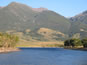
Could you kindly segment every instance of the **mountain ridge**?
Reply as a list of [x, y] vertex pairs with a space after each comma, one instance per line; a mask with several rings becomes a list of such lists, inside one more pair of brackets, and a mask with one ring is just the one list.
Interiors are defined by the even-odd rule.
[[[14, 29], [15, 30], [17, 34], [17, 32], [21, 32], [20, 35], [22, 32], [23, 36], [24, 34], [23, 39], [26, 37], [26, 38], [29, 37], [31, 37], [28, 39], [33, 38], [35, 41], [35, 39], [40, 40], [41, 37], [42, 39], [42, 40], [52, 40], [65, 39], [63, 38], [67, 37], [70, 26], [71, 25], [68, 19], [61, 15], [53, 11], [49, 10], [45, 8], [37, 8], [36, 7], [37, 11], [36, 10], [32, 10], [33, 8], [24, 4], [22, 4], [13, 2], [7, 6], [3, 7], [5, 8], [0, 9], [0, 31], [6, 32], [10, 32], [14, 33]], [[38, 33], [37, 31], [42, 28], [43, 28], [50, 30], [53, 30], [51, 35], [49, 35], [53, 37], [50, 37], [50, 39], [49, 38], [49, 36], [48, 37], [46, 33], [47, 33], [47, 31], [44, 35]], [[54, 31], [55, 31], [59, 32], [65, 35], [64, 37], [63, 35], [54, 33], [53, 32]], [[27, 32], [26, 34], [26, 30], [28, 30], [28, 29], [32, 31], [31, 32]], [[45, 34], [46, 36], [44, 36]], [[56, 39], [55, 37], [56, 35]], [[43, 32], [44, 34], [44, 31]]]
[[[20, 35], [21, 38], [29, 40], [31, 39], [31, 40], [44, 40], [47, 41], [47, 40], [64, 40], [68, 38], [70, 38], [74, 36], [75, 37], [75, 35], [79, 35], [80, 34], [80, 36], [77, 37], [86, 37], [86, 31], [87, 31], [86, 27], [87, 28], [87, 25], [86, 22], [87, 22], [86, 18], [87, 16], [85, 14], [86, 14], [86, 12], [82, 13], [84, 16], [81, 16], [81, 14], [80, 14], [80, 19], [79, 19], [79, 16], [72, 17], [69, 19], [55, 12], [42, 7], [42, 8], [33, 8], [24, 4], [13, 2], [7, 6], [5, 6], [6, 7], [0, 8], [0, 30], [1, 32], [10, 32], [10, 33], [13, 33], [16, 34], [17, 33], [17, 35]], [[83, 19], [83, 20], [80, 20], [80, 19]], [[37, 32], [40, 31], [40, 33]], [[85, 20], [84, 22], [83, 20]], [[42, 30], [44, 30], [43, 32]], [[48, 33], [50, 33], [50, 35]], [[49, 31], [49, 32], [46, 32]], [[60, 34], [60, 33], [62, 33]], [[20, 34], [19, 34], [20, 33]], [[29, 38], [29, 39], [28, 38]]]
[[[76, 33], [80, 33], [81, 38], [87, 37], [87, 31], [86, 33], [87, 29], [87, 10], [75, 16], [70, 18], [71, 22], [72, 20], [71, 24], [71, 26], [72, 24], [71, 29], [74, 29], [70, 31], [73, 33], [72, 35]], [[71, 34], [71, 33], [70, 32], [70, 34]]]

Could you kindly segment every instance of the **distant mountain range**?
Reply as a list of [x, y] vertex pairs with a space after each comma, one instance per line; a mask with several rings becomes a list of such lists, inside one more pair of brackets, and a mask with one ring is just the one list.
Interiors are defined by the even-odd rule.
[[70, 17], [72, 18], [68, 19], [61, 15], [55, 12], [42, 7], [40, 8], [33, 8], [28, 6], [24, 4], [22, 4], [15, 2], [13, 2], [7, 6], [3, 7], [0, 7], [0, 30], [1, 32], [5, 32], [17, 34], [23, 39], [32, 40], [32, 41], [36, 40], [43, 41], [60, 40], [64, 40], [71, 37], [78, 37], [83, 38], [87, 36], [87, 11], [84, 12], [80, 14], [75, 16], [76, 17]]
[[[81, 37], [82, 38], [87, 37], [87, 11], [83, 11], [85, 12], [79, 14], [75, 16], [70, 18], [71, 22], [72, 20], [71, 24], [71, 28], [70, 28], [72, 33], [75, 34], [76, 33], [80, 33]], [[71, 34], [71, 33], [70, 32], [70, 34]]]

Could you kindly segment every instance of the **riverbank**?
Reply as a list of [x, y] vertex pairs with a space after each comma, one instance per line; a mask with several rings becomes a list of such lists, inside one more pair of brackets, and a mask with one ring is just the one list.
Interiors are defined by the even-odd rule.
[[64, 46], [64, 42], [62, 41], [46, 41], [48, 42], [44, 41], [35, 41], [37, 42], [33, 41], [35, 42], [29, 41], [23, 41], [23, 40], [18, 44], [17, 43], [16, 47], [43, 47], [41, 48], [46, 47], [63, 47]]
[[16, 48], [0, 48], [0, 53], [4, 53], [13, 52], [20, 51], [20, 49]]
[[66, 49], [77, 50], [87, 51], [87, 48], [63, 48]]
[[71, 50], [78, 50], [87, 51], [87, 48], [75, 48], [73, 49]]

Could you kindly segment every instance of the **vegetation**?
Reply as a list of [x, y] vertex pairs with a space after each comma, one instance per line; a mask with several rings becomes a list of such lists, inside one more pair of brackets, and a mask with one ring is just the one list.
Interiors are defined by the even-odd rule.
[[75, 38], [67, 40], [64, 42], [64, 46], [72, 46], [70, 47], [82, 46], [81, 40], [80, 39], [76, 39]]
[[42, 47], [63, 47], [63, 45], [55, 44], [49, 44], [45, 45], [42, 45]]
[[18, 47], [63, 47], [64, 46], [64, 42], [62, 41], [30, 41], [20, 40], [20, 42], [15, 46]]
[[1, 49], [3, 46], [4, 48], [15, 47], [17, 43], [19, 40], [19, 38], [17, 36], [5, 33], [0, 33], [0, 45]]
[[83, 39], [82, 38], [82, 43], [85, 49], [86, 47], [87, 49], [87, 38]]
[[72, 38], [74, 39], [69, 39], [64, 41], [64, 46], [67, 47], [73, 47], [71, 48], [76, 47], [78, 48], [80, 46], [84, 46], [82, 47], [87, 48], [87, 38], [81, 39], [83, 40]]

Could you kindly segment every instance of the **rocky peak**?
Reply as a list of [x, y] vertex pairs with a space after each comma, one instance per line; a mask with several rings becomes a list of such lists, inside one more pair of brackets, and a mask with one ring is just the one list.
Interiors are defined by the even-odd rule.
[[38, 12], [47, 11], [49, 9], [41, 7], [39, 8], [32, 8], [32, 10]]
[[75, 21], [73, 22], [79, 21], [83, 22], [83, 21], [87, 22], [85, 21], [87, 17], [87, 11], [85, 11], [75, 16], [70, 18], [70, 20]]
[[9, 4], [8, 7], [10, 6], [11, 7], [25, 7], [32, 8], [28, 6], [27, 5], [16, 2], [13, 2]]
[[21, 3], [16, 2], [12, 2], [8, 5], [19, 5]]
[[87, 10], [83, 12], [83, 14], [87, 14]]
[[38, 12], [47, 11], [49, 9], [41, 7], [39, 8], [33, 8], [24, 4], [22, 4], [17, 2], [13, 2], [11, 3], [6, 7], [13, 8], [18, 8], [19, 7], [23, 9], [24, 8], [29, 8], [34, 11]]

